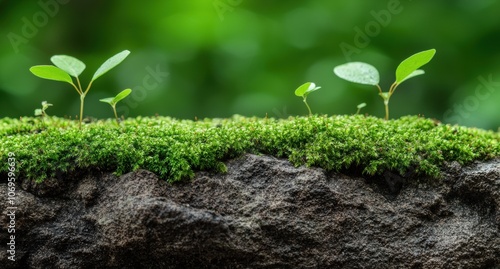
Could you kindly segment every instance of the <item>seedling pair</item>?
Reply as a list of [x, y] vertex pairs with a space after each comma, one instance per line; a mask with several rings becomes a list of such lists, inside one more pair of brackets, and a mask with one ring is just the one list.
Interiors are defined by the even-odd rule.
[[[83, 72], [86, 67], [83, 62], [71, 56], [63, 55], [56, 55], [51, 57], [51, 62], [56, 66], [48, 65], [40, 65], [31, 67], [30, 70], [34, 75], [45, 79], [66, 82], [72, 85], [80, 96], [80, 118], [79, 123], [80, 129], [83, 116], [84, 100], [93, 82], [98, 78], [122, 62], [130, 53], [128, 50], [124, 50], [108, 59], [97, 69], [87, 87], [83, 89], [78, 77]], [[71, 76], [76, 79], [76, 85], [71, 77]]]
[[373, 85], [377, 87], [379, 91], [379, 95], [383, 98], [385, 109], [385, 119], [389, 119], [389, 102], [390, 98], [398, 86], [403, 82], [411, 78], [424, 74], [425, 72], [419, 68], [428, 63], [432, 59], [436, 52], [435, 48], [430, 50], [422, 51], [411, 56], [400, 63], [396, 70], [396, 79], [387, 92], [383, 92], [379, 84], [379, 73], [376, 68], [369, 64], [361, 62], [354, 62], [348, 63], [335, 67], [333, 71], [336, 75], [345, 80], [356, 83], [368, 85]]
[[[373, 85], [377, 87], [379, 91], [379, 95], [383, 98], [385, 109], [385, 119], [389, 119], [389, 102], [390, 98], [398, 86], [403, 82], [411, 78], [424, 74], [425, 72], [419, 68], [428, 63], [434, 56], [437, 50], [431, 49], [414, 54], [400, 63], [396, 70], [396, 80], [390, 87], [388, 92], [383, 92], [379, 84], [379, 73], [376, 68], [369, 64], [361, 62], [353, 62], [337, 66], [333, 70], [335, 74], [341, 78], [351, 82], [368, 85]], [[319, 89], [313, 82], [307, 82], [295, 90], [295, 95], [302, 97], [304, 102], [308, 109], [310, 115], [312, 115], [311, 109], [307, 103], [307, 97], [310, 93]], [[359, 114], [361, 108], [365, 107], [366, 103], [362, 103], [357, 106], [358, 109], [356, 114]]]

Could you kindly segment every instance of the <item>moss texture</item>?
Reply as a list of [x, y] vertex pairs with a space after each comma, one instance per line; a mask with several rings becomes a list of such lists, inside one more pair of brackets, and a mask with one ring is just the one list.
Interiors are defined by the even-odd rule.
[[[333, 172], [358, 166], [367, 175], [381, 174], [387, 170], [403, 174], [411, 169], [422, 175], [439, 177], [440, 167], [444, 161], [457, 161], [462, 164], [496, 157], [500, 155], [500, 134], [492, 131], [440, 124], [432, 120], [413, 116], [387, 121], [378, 118], [356, 115], [352, 116], [332, 116], [292, 117], [282, 120], [234, 116], [228, 119], [210, 119], [198, 121], [180, 120], [164, 117], [126, 119], [119, 127], [113, 120], [95, 121], [85, 124], [80, 130], [76, 121], [53, 117], [44, 120], [29, 118], [0, 120], [0, 156], [2, 163], [7, 163], [8, 153], [14, 152], [17, 163], [18, 174], [23, 177], [39, 181], [65, 173], [84, 171], [113, 171], [120, 174], [141, 168], [149, 170], [171, 182], [191, 178], [196, 170], [225, 171], [224, 160], [238, 156], [246, 152], [270, 155], [287, 158], [295, 165], [317, 166]], [[4, 164], [0, 169], [0, 173], [6, 173], [8, 166]]]

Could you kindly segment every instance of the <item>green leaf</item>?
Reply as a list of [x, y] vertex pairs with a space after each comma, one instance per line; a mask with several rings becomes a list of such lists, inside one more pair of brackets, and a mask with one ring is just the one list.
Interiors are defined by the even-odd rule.
[[64, 71], [57, 67], [50, 65], [37, 65], [39, 66], [34, 66], [29, 69], [34, 75], [39, 77], [42, 78], [50, 80], [60, 81], [69, 83], [73, 85], [73, 82], [70, 76]]
[[358, 105], [357, 104], [357, 108], [360, 109], [366, 107], [366, 103], [362, 103]]
[[425, 71], [420, 69], [413, 71], [413, 72], [397, 84], [400, 84], [405, 81], [411, 78], [421, 75], [425, 74], [425, 72]]
[[130, 51], [126, 50], [123, 51], [113, 56], [104, 62], [98, 69], [93, 76], [92, 81], [96, 80], [96, 79], [104, 74], [122, 62], [130, 53]]
[[44, 113], [42, 113], [42, 109], [35, 109], [34, 114], [36, 116], [40, 116]]
[[56, 55], [51, 57], [51, 60], [54, 65], [61, 69], [69, 74], [74, 77], [78, 77], [84, 70], [86, 67], [84, 63], [77, 59], [73, 57], [65, 55]]
[[407, 79], [408, 75], [412, 77], [416, 75], [411, 76], [413, 72], [429, 62], [434, 56], [437, 50], [433, 49], [423, 51], [415, 54], [409, 57], [400, 63], [401, 64], [397, 67], [396, 74], [396, 83], [400, 83]]
[[99, 100], [99, 101], [107, 103], [113, 106], [115, 105], [121, 100], [127, 97], [132, 91], [131, 89], [126, 89], [116, 95], [115, 97], [110, 97], [102, 99]]
[[132, 91], [131, 89], [126, 89], [124, 90], [119, 93], [114, 97], [113, 101], [115, 104], [119, 102], [121, 100], [127, 97]]
[[111, 97], [107, 97], [109, 98], [104, 98], [99, 100], [99, 101], [110, 104], [111, 105], [113, 105], [113, 99], [115, 98]]
[[53, 104], [48, 103], [45, 101], [43, 101], [42, 104], [42, 109], [44, 110], [51, 106], [53, 106]]
[[361, 62], [351, 62], [335, 67], [333, 71], [336, 75], [345, 80], [356, 83], [368, 85], [375, 85], [375, 86], [379, 84], [379, 73], [375, 67], [369, 64]]
[[308, 95], [308, 94], [321, 88], [322, 87], [316, 87], [315, 83], [311, 82], [307, 82], [298, 87], [295, 91], [295, 95], [297, 96], [304, 97]]

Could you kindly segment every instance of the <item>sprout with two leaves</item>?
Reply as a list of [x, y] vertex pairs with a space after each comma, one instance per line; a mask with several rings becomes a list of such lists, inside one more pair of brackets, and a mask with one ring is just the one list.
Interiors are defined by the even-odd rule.
[[419, 68], [428, 63], [434, 57], [436, 50], [431, 48], [430, 50], [422, 51], [411, 56], [400, 63], [396, 70], [396, 81], [391, 86], [388, 92], [383, 92], [379, 85], [379, 73], [375, 67], [366, 63], [360, 62], [352, 62], [337, 66], [333, 70], [336, 75], [345, 80], [356, 83], [368, 85], [373, 85], [377, 87], [379, 91], [379, 94], [383, 99], [385, 107], [385, 119], [389, 119], [389, 101], [397, 86], [408, 79], [424, 74], [425, 72]]
[[303, 102], [304, 102], [309, 112], [309, 116], [312, 116], [312, 113], [310, 108], [308, 104], [307, 103], [307, 96], [312, 92], [317, 90], [321, 88], [322, 87], [316, 87], [315, 83], [311, 82], [308, 82], [303, 84], [295, 90], [295, 95], [303, 98]]
[[131, 89], [125, 89], [114, 97], [110, 97], [98, 100], [105, 103], [107, 103], [112, 107], [116, 120], [117, 124], [119, 124], [119, 121], [118, 116], [116, 110], [116, 104], [121, 100], [127, 97], [132, 91]]
[[[50, 65], [39, 65], [31, 67], [30, 70], [34, 75], [45, 79], [66, 82], [73, 86], [80, 96], [80, 118], [79, 125], [80, 129], [83, 115], [84, 103], [84, 99], [88, 92], [93, 82], [98, 78], [122, 62], [131, 52], [127, 50], [125, 50], [108, 59], [97, 69], [87, 87], [83, 89], [78, 77], [84, 70], [86, 67], [83, 62], [71, 56], [63, 55], [56, 55], [51, 57], [51, 62], [56, 66]], [[74, 82], [70, 75], [76, 79], [76, 85]]]

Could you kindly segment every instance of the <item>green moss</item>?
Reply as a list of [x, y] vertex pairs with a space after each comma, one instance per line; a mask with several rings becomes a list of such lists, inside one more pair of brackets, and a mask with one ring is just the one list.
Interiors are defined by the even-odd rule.
[[[235, 116], [229, 119], [217, 119], [200, 121], [178, 120], [164, 117], [127, 119], [119, 128], [112, 120], [98, 121], [87, 124], [80, 130], [77, 122], [59, 118], [46, 118], [44, 122], [31, 118], [0, 120], [0, 155], [2, 163], [7, 163], [8, 152], [15, 152], [18, 172], [24, 177], [39, 181], [57, 174], [81, 171], [113, 171], [120, 174], [142, 168], [154, 172], [162, 178], [172, 182], [192, 177], [197, 169], [225, 172], [224, 160], [238, 156], [246, 152], [267, 154], [287, 158], [296, 165], [318, 166], [328, 170], [337, 171], [355, 166], [360, 168], [368, 175], [380, 174], [387, 170], [403, 174], [414, 167], [419, 174], [439, 177], [440, 167], [444, 161], [457, 161], [463, 164], [476, 160], [490, 159], [500, 155], [500, 133], [477, 129], [439, 124], [429, 119], [410, 117], [386, 121], [378, 118], [356, 115], [352, 116], [327, 116], [295, 117], [284, 120], [253, 118]], [[7, 173], [7, 165], [1, 165], [0, 173]]]

